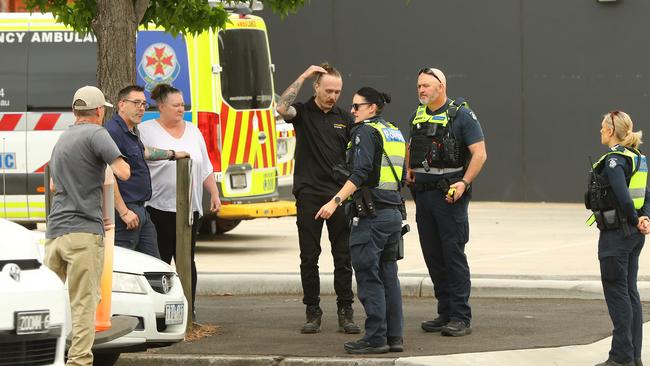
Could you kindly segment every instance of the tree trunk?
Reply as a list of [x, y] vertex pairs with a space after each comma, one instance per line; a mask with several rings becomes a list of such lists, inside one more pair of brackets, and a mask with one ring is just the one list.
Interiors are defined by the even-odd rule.
[[[135, 83], [136, 34], [139, 22], [136, 18], [133, 0], [97, 0], [97, 15], [91, 25], [97, 39], [98, 52], [97, 77], [98, 87], [104, 92], [108, 101], [117, 107], [117, 93], [124, 87]], [[111, 116], [112, 112], [107, 110], [107, 119]]]

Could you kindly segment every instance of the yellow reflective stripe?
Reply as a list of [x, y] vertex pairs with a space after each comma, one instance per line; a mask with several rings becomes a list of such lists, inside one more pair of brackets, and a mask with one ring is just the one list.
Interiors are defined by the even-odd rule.
[[587, 220], [586, 223], [586, 225], [590, 226], [594, 223], [596, 219], [595, 220], [595, 215], [593, 214], [591, 214]]
[[[223, 138], [222, 160], [225, 162], [221, 165], [225, 168], [227, 168], [229, 164], [232, 152], [234, 140], [235, 119], [237, 111], [233, 109], [228, 106], [228, 116], [227, 121], [221, 121], [226, 123], [226, 129]], [[221, 171], [225, 173], [225, 169]]]
[[[239, 139], [237, 143], [237, 153], [235, 163], [244, 163], [243, 160], [246, 148], [246, 142], [252, 132], [251, 129], [252, 127], [249, 121], [251, 115], [251, 111], [236, 111], [242, 114], [241, 121], [241, 125], [239, 135]], [[254, 137], [257, 138], [257, 136], [250, 136], [251, 139]], [[251, 141], [251, 145], [255, 142]]]

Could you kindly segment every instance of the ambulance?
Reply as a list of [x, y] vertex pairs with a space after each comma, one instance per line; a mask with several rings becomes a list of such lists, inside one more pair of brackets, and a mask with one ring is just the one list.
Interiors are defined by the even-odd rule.
[[[278, 179], [286, 183], [293, 170], [293, 150], [295, 146], [295, 134], [289, 123], [276, 128], [273, 76], [274, 66], [271, 61], [266, 27], [262, 18], [252, 15], [250, 9], [237, 6], [230, 10], [230, 22], [218, 32], [210, 30], [194, 36], [172, 36], [158, 27], [141, 28], [137, 35], [136, 56], [137, 84], [142, 85], [150, 105], [150, 92], [158, 83], [168, 83], [182, 91], [186, 105], [185, 119], [197, 125], [205, 140], [223, 205], [217, 216], [205, 216], [204, 229], [214, 234], [231, 230], [243, 220], [295, 215], [295, 203], [278, 199]], [[79, 86], [96, 85], [97, 39], [91, 34], [81, 35], [58, 23], [48, 14], [0, 13], [0, 217], [30, 225], [45, 219], [43, 173], [57, 139], [75, 120], [70, 108], [72, 94]], [[159, 116], [154, 107], [145, 112], [142, 124]], [[251, 4], [258, 10], [262, 4], [254, 0]]]

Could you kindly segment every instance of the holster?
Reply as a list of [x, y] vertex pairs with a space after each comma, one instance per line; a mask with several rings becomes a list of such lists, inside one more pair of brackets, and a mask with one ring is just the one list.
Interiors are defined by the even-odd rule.
[[371, 193], [367, 187], [362, 187], [353, 194], [353, 199], [355, 215], [354, 217], [365, 217], [367, 216], [372, 217], [376, 217], [375, 205], [372, 199]]
[[400, 260], [404, 258], [404, 243], [403, 236], [410, 231], [410, 225], [406, 224], [402, 226], [399, 238], [396, 242], [386, 243], [381, 258], [382, 261], [395, 261]]

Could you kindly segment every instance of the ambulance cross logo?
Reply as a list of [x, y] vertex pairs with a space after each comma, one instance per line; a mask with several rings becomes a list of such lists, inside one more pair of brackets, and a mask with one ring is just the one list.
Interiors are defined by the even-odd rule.
[[138, 72], [146, 84], [145, 89], [150, 92], [158, 84], [163, 83], [172, 84], [175, 79], [179, 76], [180, 68], [175, 51], [171, 46], [165, 43], [156, 43], [150, 45], [143, 54], [138, 66]]

